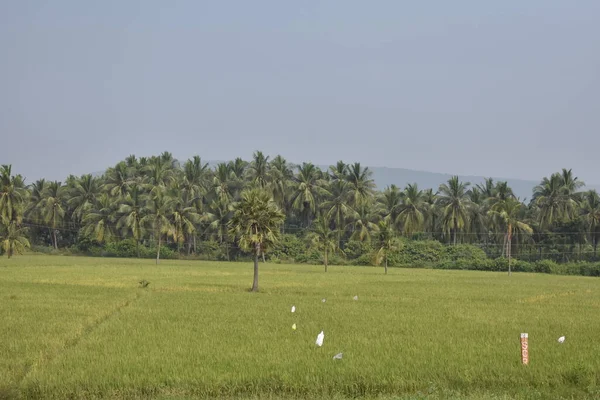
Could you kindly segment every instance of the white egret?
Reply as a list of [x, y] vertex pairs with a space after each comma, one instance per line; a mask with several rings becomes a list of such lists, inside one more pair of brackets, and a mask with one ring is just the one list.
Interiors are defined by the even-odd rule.
[[323, 345], [324, 337], [324, 333], [322, 330], [318, 335], [315, 344], [320, 347]]
[[358, 296], [356, 294], [353, 298], [354, 300], [358, 300]]
[[293, 314], [296, 310], [296, 307], [294, 306], [292, 306], [291, 311]]
[[563, 343], [565, 340], [565, 336], [562, 336], [558, 338], [558, 341], [559, 343]]
[[342, 359], [343, 355], [343, 353], [339, 353], [334, 356], [333, 357], [334, 361], [336, 359]]
[[295, 322], [292, 326], [292, 329], [295, 330], [296, 330], [296, 327], [297, 329]]
[[324, 299], [323, 297], [322, 302], [325, 303], [326, 301], [325, 297]]

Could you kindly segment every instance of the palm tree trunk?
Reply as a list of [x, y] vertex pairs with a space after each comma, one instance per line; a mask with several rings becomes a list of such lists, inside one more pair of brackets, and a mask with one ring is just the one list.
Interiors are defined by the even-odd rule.
[[139, 237], [137, 240], [136, 238], [136, 246], [137, 258], [140, 258], [140, 251], [139, 247], [140, 243]]
[[329, 271], [328, 270], [328, 251], [329, 250], [325, 249], [324, 258], [324, 264], [325, 272]]
[[257, 242], [255, 246], [254, 269], [253, 283], [251, 291], [253, 292], [257, 292], [258, 290], [258, 270], [260, 247], [261, 249], [260, 243]]
[[263, 263], [266, 263], [265, 255], [264, 251], [261, 250], [262, 257], [263, 261]]
[[158, 266], [159, 262], [160, 253], [161, 243], [161, 235], [159, 232], [158, 237], [158, 241], [157, 252], [156, 263]]
[[457, 222], [455, 218], [454, 221], [453, 238], [454, 245], [458, 244], [457, 243]]
[[511, 224], [508, 225], [507, 240], [507, 244], [508, 264], [508, 275], [511, 276], [511, 251], [512, 233], [511, 235], [512, 228]]
[[193, 239], [193, 244], [194, 254], [197, 254], [196, 241], [196, 235], [194, 232]]

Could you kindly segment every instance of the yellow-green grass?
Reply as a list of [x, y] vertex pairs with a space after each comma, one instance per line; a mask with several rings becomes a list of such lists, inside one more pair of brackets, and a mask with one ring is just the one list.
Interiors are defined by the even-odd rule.
[[[331, 267], [327, 273], [317, 266], [260, 264], [260, 293], [247, 292], [252, 280], [252, 264], [164, 260], [157, 267], [152, 260], [134, 260], [30, 255], [0, 260], [0, 398], [193, 398], [197, 397], [290, 398], [349, 398], [353, 397], [418, 398], [598, 398], [600, 394], [600, 279], [533, 274], [507, 274], [490, 272], [393, 269], [385, 276], [381, 267]], [[520, 332], [529, 332], [530, 366], [520, 364]], [[324, 347], [315, 346], [316, 335], [324, 329]], [[138, 280], [149, 280], [149, 288], [139, 288]], [[332, 356], [343, 351], [343, 360], [332, 360]], [[556, 341], [561, 335], [567, 336], [563, 345]]]

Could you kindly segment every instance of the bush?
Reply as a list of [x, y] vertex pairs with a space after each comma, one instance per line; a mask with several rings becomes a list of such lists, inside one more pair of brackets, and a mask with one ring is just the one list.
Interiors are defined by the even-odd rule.
[[476, 246], [468, 244], [457, 244], [459, 245], [446, 246], [443, 253], [443, 257], [454, 261], [459, 260], [480, 260], [487, 259], [486, 253], [480, 248]]
[[299, 258], [307, 259], [306, 255], [307, 245], [303, 239], [293, 234], [282, 234], [280, 240], [268, 251], [271, 256], [279, 259], [288, 261], [305, 262], [307, 261], [299, 261]]
[[536, 262], [535, 262], [533, 266], [533, 270], [534, 272], [543, 273], [556, 273], [558, 265], [557, 263], [551, 260], [540, 260]]
[[421, 267], [430, 266], [441, 261], [443, 259], [444, 247], [440, 242], [432, 240], [415, 241], [403, 240], [400, 243], [399, 250], [390, 254], [390, 265], [399, 266]]

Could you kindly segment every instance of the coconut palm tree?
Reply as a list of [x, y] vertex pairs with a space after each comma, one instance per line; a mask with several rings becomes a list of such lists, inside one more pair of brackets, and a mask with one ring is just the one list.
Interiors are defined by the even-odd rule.
[[87, 174], [78, 179], [75, 180], [71, 189], [69, 190], [67, 203], [73, 210], [73, 216], [77, 221], [81, 221], [85, 213], [89, 210], [95, 207], [97, 199], [100, 193], [100, 183], [99, 179], [94, 177], [90, 174]]
[[27, 199], [27, 192], [24, 184], [23, 179], [20, 175], [14, 176], [12, 174], [12, 165], [2, 165], [0, 168], [0, 215], [10, 221], [21, 221], [23, 212], [24, 204]]
[[108, 192], [112, 196], [126, 196], [128, 189], [135, 181], [133, 175], [135, 166], [129, 166], [127, 162], [123, 161], [115, 165], [115, 167], [109, 168], [104, 175], [104, 182], [103, 189]]
[[390, 253], [398, 248], [398, 242], [395, 236], [392, 224], [390, 218], [384, 218], [378, 222], [377, 227], [375, 230], [375, 258], [374, 256], [375, 265], [380, 265], [383, 261], [384, 267], [384, 273], [388, 274], [388, 259]]
[[381, 207], [382, 212], [384, 217], [388, 218], [395, 223], [397, 222], [400, 213], [402, 209], [402, 199], [403, 195], [401, 190], [396, 185], [392, 184], [391, 186], [385, 188], [385, 190], [379, 195], [377, 200]]
[[187, 160], [184, 164], [183, 169], [183, 175], [181, 185], [183, 191], [190, 200], [196, 202], [200, 205], [202, 197], [206, 194], [207, 188], [208, 173], [209, 173], [208, 163], [203, 164], [199, 156], [194, 156], [191, 160]]
[[142, 221], [146, 213], [146, 207], [145, 209], [146, 200], [141, 188], [137, 185], [133, 185], [128, 190], [127, 194], [121, 201], [121, 203], [118, 209], [118, 217], [117, 228], [122, 232], [124, 236], [130, 233], [136, 242], [136, 247], [137, 257], [141, 256], [139, 248], [140, 242], [144, 235], [145, 231]]
[[65, 216], [66, 198], [67, 194], [66, 189], [60, 182], [55, 181], [49, 183], [42, 194], [43, 196], [43, 200], [40, 204], [41, 209], [40, 210], [44, 222], [51, 228], [52, 232], [53, 247], [58, 250], [58, 241], [57, 236], [58, 228], [62, 223]]
[[354, 209], [353, 215], [349, 218], [350, 222], [348, 226], [352, 231], [351, 239], [360, 241], [369, 242], [371, 241], [372, 234], [377, 228], [377, 222], [380, 217], [380, 213], [374, 203], [364, 203], [355, 210]]
[[293, 178], [293, 172], [291, 167], [281, 155], [277, 155], [270, 164], [268, 175], [269, 185], [275, 201], [282, 211], [288, 214], [289, 210], [290, 184]]
[[291, 200], [293, 208], [303, 214], [305, 219], [305, 223], [309, 226], [311, 218], [316, 212], [318, 202], [330, 193], [325, 189], [321, 171], [311, 163], [303, 163], [298, 169], [298, 174], [294, 179], [295, 183], [293, 189]]
[[11, 221], [6, 217], [2, 216], [0, 218], [4, 228], [2, 234], [0, 237], [0, 242], [4, 251], [9, 259], [15, 254], [22, 254], [26, 248], [30, 248], [30, 244], [26, 236], [25, 230], [18, 225], [16, 221]]
[[254, 189], [246, 190], [241, 193], [240, 201], [233, 205], [233, 215], [229, 225], [232, 235], [237, 236], [239, 245], [243, 250], [252, 252], [254, 257], [254, 275], [251, 291], [255, 292], [258, 291], [258, 267], [259, 255], [264, 252], [274, 243], [278, 240], [279, 234], [279, 226], [284, 222], [285, 216], [273, 200], [271, 195], [267, 191], [256, 188]]
[[556, 222], [560, 221], [564, 221], [567, 214], [565, 211], [570, 207], [566, 205], [568, 198], [565, 191], [563, 178], [560, 174], [556, 173], [550, 176], [550, 178], [544, 177], [541, 183], [533, 189], [533, 193], [532, 202], [537, 205], [540, 211], [539, 216], [539, 221], [541, 229], [547, 229]]
[[589, 231], [594, 251], [594, 259], [597, 259], [597, 250], [598, 242], [600, 239], [600, 197], [595, 190], [590, 190], [584, 194], [582, 203], [581, 204], [581, 214], [586, 224]]
[[263, 189], [267, 187], [268, 183], [269, 160], [269, 156], [265, 156], [261, 151], [256, 151], [253, 155], [253, 161], [249, 165], [247, 172], [248, 172], [248, 177], [251, 184]]
[[324, 267], [326, 273], [328, 269], [328, 257], [330, 253], [335, 252], [338, 247], [336, 231], [331, 229], [331, 218], [327, 212], [322, 212], [319, 217], [315, 220], [311, 226], [311, 230], [307, 237], [310, 244], [323, 253]]
[[360, 163], [357, 162], [348, 166], [345, 178], [348, 183], [349, 204], [353, 207], [358, 207], [370, 201], [374, 196], [375, 183], [372, 177], [372, 173], [368, 167], [362, 168]]
[[508, 259], [509, 271], [509, 275], [511, 275], [511, 251], [513, 234], [522, 233], [533, 234], [533, 229], [521, 219], [521, 211], [524, 206], [519, 200], [509, 198], [508, 200], [496, 202], [489, 212], [491, 217], [499, 221], [504, 225], [506, 234], [506, 252]]
[[456, 245], [458, 232], [466, 227], [468, 220], [467, 208], [469, 203], [467, 190], [470, 183], [468, 182], [464, 183], [459, 180], [458, 176], [452, 176], [447, 183], [440, 185], [439, 190], [438, 203], [442, 209], [442, 223], [446, 232], [450, 232], [452, 236], [454, 245]]
[[400, 210], [396, 222], [397, 225], [402, 227], [402, 232], [408, 237], [416, 232], [420, 232], [423, 230], [425, 218], [425, 200], [422, 191], [419, 190], [417, 184], [408, 184], [404, 191], [402, 192]]
[[106, 193], [102, 193], [98, 198], [93, 208], [83, 217], [82, 221], [84, 225], [82, 231], [84, 235], [91, 238], [100, 243], [109, 242], [118, 236], [116, 231], [115, 220], [117, 216], [118, 203], [112, 200], [114, 199]]
[[157, 185], [152, 191], [146, 202], [146, 215], [142, 218], [140, 222], [142, 226], [147, 226], [153, 232], [154, 238], [157, 242], [157, 249], [156, 264], [159, 264], [161, 246], [163, 235], [170, 236], [175, 236], [174, 227], [171, 221], [174, 203], [174, 199], [169, 196], [164, 189]]

